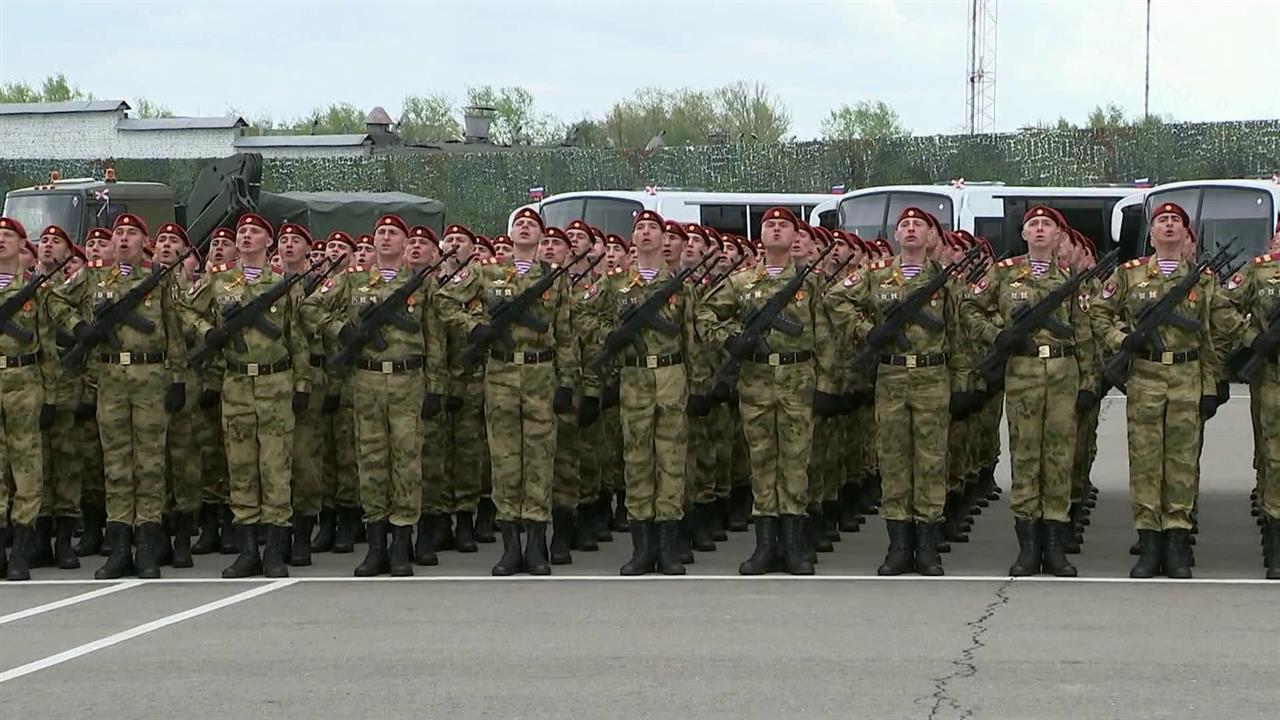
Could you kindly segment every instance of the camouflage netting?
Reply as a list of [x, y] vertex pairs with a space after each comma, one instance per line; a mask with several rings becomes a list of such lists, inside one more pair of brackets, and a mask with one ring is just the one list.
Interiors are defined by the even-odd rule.
[[[490, 234], [503, 227], [511, 209], [528, 201], [528, 188], [542, 186], [548, 194], [588, 189], [641, 189], [648, 185], [719, 191], [783, 191], [824, 193], [843, 183], [849, 188], [898, 183], [935, 183], [963, 177], [970, 181], [999, 180], [1009, 184], [1054, 185], [1129, 183], [1141, 177], [1155, 181], [1264, 176], [1280, 167], [1280, 120], [1216, 123], [1188, 123], [1092, 130], [1035, 130], [1009, 134], [918, 136], [872, 141], [670, 147], [655, 152], [560, 148], [457, 153], [397, 154], [363, 158], [267, 159], [262, 186], [269, 191], [400, 191], [438, 199], [445, 204], [447, 221], [465, 223]], [[165, 182], [184, 198], [203, 160], [97, 160], [0, 160], [0, 190], [46, 182], [50, 169], [59, 169], [64, 177], [101, 176], [105, 167], [113, 166], [122, 179]]]

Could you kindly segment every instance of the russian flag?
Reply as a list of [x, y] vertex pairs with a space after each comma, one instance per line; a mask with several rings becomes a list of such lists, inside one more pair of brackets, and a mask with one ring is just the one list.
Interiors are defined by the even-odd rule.
[[844, 183], [839, 185], [833, 185], [831, 188], [831, 194], [843, 195], [846, 191], [846, 186]]
[[543, 200], [545, 193], [545, 189], [541, 186], [538, 186], [529, 188], [529, 199], [536, 202]]
[[1134, 186], [1137, 188], [1149, 188], [1153, 186], [1149, 178], [1139, 178], [1134, 181]]

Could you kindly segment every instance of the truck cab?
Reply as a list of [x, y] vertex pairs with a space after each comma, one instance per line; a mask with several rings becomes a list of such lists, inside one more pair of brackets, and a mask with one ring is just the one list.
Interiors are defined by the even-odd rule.
[[175, 220], [175, 195], [173, 189], [161, 183], [118, 181], [113, 170], [108, 168], [105, 179], [86, 178], [62, 179], [54, 172], [49, 183], [10, 191], [5, 197], [3, 214], [18, 220], [34, 235], [49, 225], [58, 225], [78, 242], [94, 227], [110, 228], [116, 217], [126, 212], [141, 216], [152, 229]]

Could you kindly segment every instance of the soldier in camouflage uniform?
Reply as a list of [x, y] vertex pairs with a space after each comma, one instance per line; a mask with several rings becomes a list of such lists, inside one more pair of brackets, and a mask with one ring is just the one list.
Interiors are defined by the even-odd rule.
[[1068, 298], [1051, 313], [1052, 320], [1025, 337], [1016, 337], [1003, 328], [1014, 323], [1014, 313], [1031, 306], [1070, 279], [1068, 271], [1060, 267], [1056, 255], [1065, 233], [1065, 223], [1056, 210], [1036, 205], [1023, 216], [1022, 237], [1028, 247], [1028, 254], [1001, 261], [990, 278], [979, 280], [960, 309], [969, 333], [984, 346], [993, 346], [1009, 353], [1003, 379], [1008, 409], [1012, 471], [1011, 503], [1020, 552], [1009, 574], [1021, 577], [1043, 571], [1058, 576], [1076, 576], [1076, 570], [1066, 558], [1072, 471], [1077, 431], [1077, 415], [1098, 403], [1098, 380], [1093, 367], [1094, 347], [1086, 300]]
[[[132, 310], [130, 319], [115, 328], [94, 327], [98, 310], [115, 303], [144, 281], [153, 268], [144, 259], [144, 248], [150, 243], [148, 227], [139, 216], [123, 212], [113, 223], [114, 262], [92, 261], [49, 296], [49, 307], [55, 327], [73, 334], [90, 351], [89, 364], [97, 366], [97, 415], [105, 468], [110, 557], [95, 574], [96, 579], [117, 579], [135, 568], [140, 578], [160, 578], [159, 559], [165, 539], [161, 525], [165, 490], [164, 460], [168, 413], [180, 410], [187, 400], [184, 382], [185, 348], [178, 312], [178, 296], [171, 276], [167, 276]], [[130, 556], [136, 536], [137, 553]]]
[[1108, 356], [1124, 348], [1135, 358], [1126, 385], [1131, 505], [1139, 539], [1140, 556], [1129, 575], [1148, 579], [1163, 570], [1170, 577], [1191, 577], [1189, 535], [1192, 524], [1202, 420], [1217, 410], [1215, 387], [1220, 370], [1210, 328], [1211, 308], [1217, 288], [1212, 272], [1204, 274], [1177, 311], [1195, 324], [1193, 330], [1167, 324], [1157, 330], [1165, 352], [1155, 352], [1153, 339], [1130, 332], [1138, 311], [1157, 301], [1194, 267], [1183, 257], [1190, 230], [1188, 214], [1175, 203], [1157, 205], [1151, 220], [1151, 241], [1157, 254], [1125, 263], [1107, 280], [1093, 305], [1094, 336], [1105, 345]]
[[[102, 450], [96, 418], [96, 402], [97, 384], [95, 366], [91, 363], [78, 378], [74, 374], [65, 381], [79, 386], [80, 399], [74, 411], [74, 418], [82, 440], [73, 446], [78, 462], [83, 468], [80, 505], [82, 518], [81, 537], [75, 548], [77, 557], [93, 556], [106, 551], [103, 543], [106, 520], [106, 504]], [[83, 261], [79, 264], [81, 268], [90, 261], [101, 259], [111, 263], [115, 257], [110, 228], [93, 228], [86, 235]], [[76, 272], [68, 272], [70, 265], [64, 271], [65, 277], [71, 277]], [[63, 334], [64, 343], [71, 341]]]
[[[601, 395], [601, 420], [591, 427], [599, 427], [602, 474], [601, 482], [602, 488], [598, 510], [603, 516], [602, 525], [596, 537], [601, 540], [612, 540], [610, 529], [626, 532], [630, 530], [626, 509], [626, 496], [623, 462], [620, 392], [617, 377], [606, 377], [600, 379], [603, 384]], [[632, 263], [630, 239], [613, 234], [609, 234], [606, 243], [605, 274], [629, 269]]]

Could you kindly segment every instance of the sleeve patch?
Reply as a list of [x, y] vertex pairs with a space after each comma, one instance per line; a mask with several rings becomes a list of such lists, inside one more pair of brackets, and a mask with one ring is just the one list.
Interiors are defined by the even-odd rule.
[[1102, 299], [1109, 299], [1115, 295], [1118, 289], [1117, 284], [1113, 281], [1109, 281], [1103, 286], [1101, 295]]

